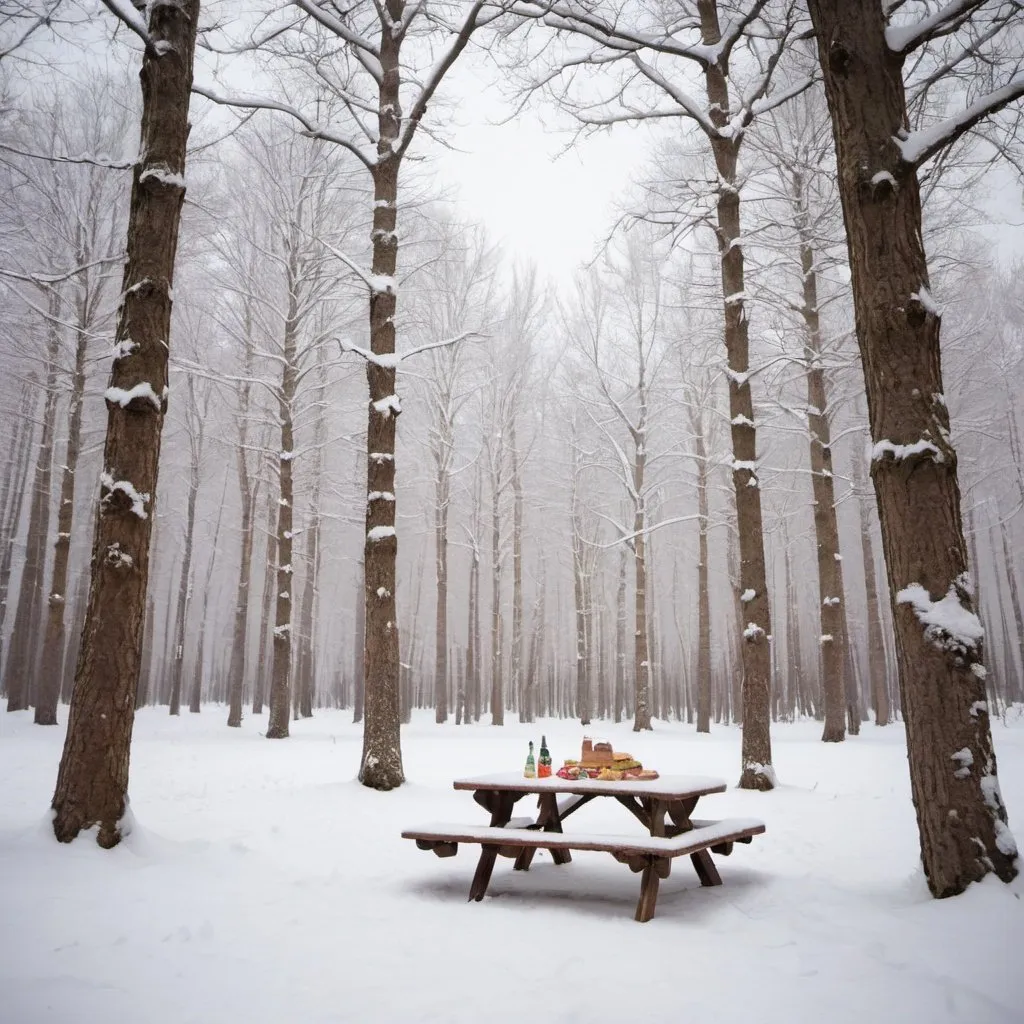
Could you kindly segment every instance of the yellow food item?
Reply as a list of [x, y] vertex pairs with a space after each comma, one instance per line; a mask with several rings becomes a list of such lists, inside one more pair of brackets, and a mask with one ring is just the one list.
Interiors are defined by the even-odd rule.
[[620, 781], [623, 777], [623, 771], [609, 768], [606, 768], [601, 770], [601, 771], [597, 777], [599, 781]]

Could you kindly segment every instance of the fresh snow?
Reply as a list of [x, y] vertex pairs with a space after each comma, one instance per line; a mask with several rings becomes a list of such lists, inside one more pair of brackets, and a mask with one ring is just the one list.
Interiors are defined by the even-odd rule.
[[908, 445], [896, 444], [889, 440], [882, 440], [875, 444], [872, 450], [871, 457], [872, 461], [880, 461], [889, 453], [897, 462], [916, 455], [930, 453], [933, 460], [939, 463], [943, 462], [943, 455], [935, 444], [928, 440], [922, 439]]
[[742, 593], [740, 599], [743, 604], [748, 603], [756, 598], [756, 591], [750, 588], [746, 588]]
[[374, 544], [387, 538], [396, 536], [396, 532], [394, 526], [376, 526], [367, 531], [367, 540]]
[[182, 174], [173, 172], [167, 167], [163, 165], [159, 165], [147, 168], [141, 172], [139, 179], [140, 184], [149, 179], [158, 181], [165, 185], [178, 188], [185, 189], [186, 183]]
[[147, 493], [139, 492], [130, 481], [122, 480], [116, 480], [108, 471], [103, 471], [100, 478], [101, 486], [107, 489], [110, 495], [119, 490], [126, 495], [131, 502], [131, 512], [141, 519], [149, 518], [145, 506], [150, 501], [151, 495]]
[[955, 587], [951, 586], [945, 596], [936, 602], [932, 600], [927, 590], [917, 582], [897, 592], [896, 604], [910, 604], [919, 620], [925, 627], [925, 638], [943, 648], [963, 652], [976, 649], [984, 634], [984, 629], [977, 615], [962, 606]]
[[[202, 714], [173, 718], [161, 707], [137, 712], [131, 767], [131, 834], [116, 850], [101, 851], [88, 836], [66, 847], [53, 840], [48, 812], [65, 730], [34, 727], [30, 710], [0, 717], [0, 860], [9, 882], [0, 888], [2, 1020], [14, 1024], [217, 1024], [235, 1020], [251, 1024], [520, 1024], [539, 1005], [545, 1024], [617, 1020], [706, 1024], [1009, 1024], [1019, 1020], [1024, 989], [1016, 961], [1024, 940], [1024, 878], [1007, 886], [992, 878], [951, 899], [930, 899], [921, 871], [902, 726], [868, 726], [842, 744], [822, 744], [817, 722], [772, 725], [773, 761], [781, 785], [770, 793], [738, 790], [740, 729], [714, 726], [710, 736], [658, 719], [653, 733], [633, 734], [628, 724], [595, 723], [602, 736], [664, 774], [707, 774], [728, 779], [729, 792], [700, 799], [697, 818], [758, 817], [768, 831], [717, 862], [724, 885], [702, 889], [685, 857], [661, 884], [656, 918], [644, 925], [632, 921], [640, 878], [605, 853], [577, 853], [560, 868], [542, 851], [527, 874], [500, 858], [484, 902], [466, 903], [478, 850], [440, 860], [398, 836], [403, 828], [430, 819], [486, 826], [487, 814], [450, 784], [455, 777], [520, 768], [528, 742], [546, 734], [555, 763], [578, 754], [582, 730], [574, 721], [435, 726], [432, 712], [415, 712], [402, 737], [407, 785], [385, 794], [356, 783], [363, 737], [350, 711], [324, 711], [293, 724], [287, 741], [264, 740], [267, 716], [246, 716], [240, 730], [225, 727], [226, 708], [206, 705]], [[1024, 722], [1012, 714], [992, 722], [1010, 823], [1024, 821]], [[565, 824], [577, 832], [626, 832], [639, 825], [610, 799], [581, 807]], [[528, 797], [516, 813], [536, 812]]]
[[[151, 402], [159, 412], [162, 403], [149, 382], [142, 382], [129, 389], [124, 389], [112, 386], [107, 388], [104, 393], [105, 400], [122, 408], [126, 408], [135, 398], [142, 398]], [[122, 357], [115, 353], [115, 359]]]

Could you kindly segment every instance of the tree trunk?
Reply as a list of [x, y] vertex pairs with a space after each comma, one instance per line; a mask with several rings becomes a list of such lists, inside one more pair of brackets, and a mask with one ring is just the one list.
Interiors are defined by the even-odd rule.
[[19, 595], [4, 675], [4, 687], [8, 696], [7, 711], [26, 710], [33, 703], [42, 596], [45, 579], [46, 546], [49, 528], [53, 455], [58, 393], [56, 379], [60, 332], [57, 319], [59, 312], [59, 295], [51, 290], [48, 301], [46, 373], [41, 436], [36, 461], [26, 540], [26, 549], [19, 589]]
[[490, 700], [491, 724], [497, 726], [504, 725], [503, 634], [503, 618], [501, 604], [502, 565], [501, 556], [501, 526], [500, 503], [501, 489], [500, 485], [502, 448], [499, 440], [492, 470], [491, 551], [491, 578], [492, 582], [491, 605], [491, 687]]
[[219, 506], [202, 593], [202, 603], [199, 632], [189, 700], [189, 712], [195, 714], [200, 713], [203, 692], [205, 651], [205, 641], [209, 612], [209, 603], [213, 573], [216, 561], [226, 496], [227, 484], [226, 480]]
[[[977, 628], [962, 525], [955, 453], [949, 439], [949, 418], [943, 395], [940, 350], [940, 318], [928, 292], [928, 269], [922, 242], [920, 197], [915, 169], [903, 162], [896, 142], [908, 123], [900, 57], [888, 49], [882, 7], [872, 0], [809, 0], [835, 136], [839, 186], [847, 233], [858, 337], [864, 368], [874, 453], [872, 464], [892, 606], [903, 711], [907, 726], [909, 764], [925, 872], [934, 897], [952, 896], [991, 872], [1007, 882], [1017, 875], [1016, 848], [999, 791], [986, 697], [980, 623]], [[953, 609], [965, 628], [952, 626], [946, 609]]]
[[363, 721], [365, 706], [365, 656], [365, 604], [363, 600], [364, 584], [364, 568], [361, 561], [357, 566], [357, 577], [358, 591], [354, 616], [353, 677], [353, 723], [357, 724]]
[[814, 246], [810, 231], [803, 175], [797, 170], [793, 175], [793, 197], [799, 237], [802, 278], [802, 314], [804, 325], [808, 425], [819, 592], [819, 668], [824, 699], [825, 717], [822, 738], [823, 742], [842, 742], [845, 738], [846, 703], [844, 673], [847, 630], [834, 490], [830, 433], [830, 413], [824, 373], [821, 362], [821, 334]]
[[271, 617], [275, 606], [274, 599], [277, 558], [277, 537], [275, 531], [276, 517], [275, 504], [270, 493], [268, 494], [266, 536], [267, 536], [264, 573], [264, 587], [262, 597], [259, 641], [258, 646], [257, 668], [254, 680], [252, 713], [256, 715], [261, 714], [268, 690], [267, 682], [272, 668], [272, 658], [268, 660], [268, 638], [271, 632]]
[[21, 415], [15, 428], [15, 435], [10, 446], [17, 453], [5, 479], [11, 483], [12, 492], [10, 496], [9, 505], [5, 502], [6, 517], [4, 522], [3, 549], [0, 555], [0, 668], [6, 667], [3, 658], [3, 636], [8, 604], [9, 586], [15, 546], [31, 462], [32, 429], [29, 403], [24, 401]]
[[245, 379], [239, 390], [238, 428], [239, 432], [236, 464], [241, 512], [241, 545], [239, 570], [228, 677], [229, 702], [228, 727], [241, 727], [245, 674], [246, 650], [248, 643], [248, 627], [256, 494], [251, 482], [247, 452], [248, 436], [248, 423], [251, 400], [251, 385], [248, 381], [253, 375], [254, 352], [250, 336], [250, 320], [246, 316], [246, 343], [243, 375]]
[[[367, 441], [367, 486], [364, 591], [366, 633], [365, 640], [365, 718], [359, 779], [365, 786], [388, 791], [404, 782], [401, 749], [399, 673], [399, 633], [395, 598], [397, 548], [395, 486], [395, 435], [400, 406], [395, 390], [396, 366], [393, 360], [366, 360], [369, 394]], [[374, 195], [372, 242], [372, 269], [375, 283], [370, 298], [370, 347], [375, 356], [393, 355], [395, 348], [398, 177], [400, 158], [395, 149], [402, 114], [399, 91], [401, 38], [388, 31], [381, 32], [377, 162], [373, 167]]]
[[442, 432], [447, 423], [443, 410], [439, 410], [439, 417], [442, 421], [439, 432], [435, 487], [435, 518], [434, 522], [436, 595], [434, 684], [435, 690], [435, 723], [446, 723], [449, 714], [448, 657], [448, 523], [450, 499], [450, 481], [448, 459], [450, 450], [448, 435]]
[[517, 447], [514, 419], [510, 431], [510, 450], [513, 496], [513, 523], [512, 552], [513, 583], [511, 648], [510, 655], [510, 691], [518, 697], [520, 720], [531, 721], [529, 717], [523, 718], [524, 705], [522, 664], [524, 639], [523, 620], [523, 603], [522, 540], [524, 505], [520, 457]]
[[141, 654], [149, 560], [149, 544], [157, 482], [161, 433], [165, 412], [173, 275], [181, 210], [193, 58], [199, 14], [199, 0], [150, 5], [148, 28], [151, 41], [144, 53], [141, 73], [143, 100], [140, 160], [134, 169], [122, 303], [116, 333], [117, 351], [106, 396], [108, 421], [88, 606], [64, 746], [53, 800], [55, 836], [64, 843], [75, 838], [80, 831], [98, 824], [97, 841], [102, 848], [116, 845], [130, 826], [126, 820], [129, 755]]
[[267, 738], [285, 738], [289, 737], [292, 646], [293, 533], [294, 513], [293, 462], [295, 454], [294, 423], [295, 401], [298, 378], [298, 339], [299, 321], [297, 309], [295, 251], [293, 246], [290, 256], [288, 272], [288, 309], [284, 327], [282, 381], [279, 395], [280, 449], [278, 460], [278, 479], [279, 487], [276, 541], [277, 562], [276, 567], [275, 614], [272, 645], [273, 650]]
[[862, 460], [855, 447], [852, 463], [854, 490], [857, 495], [859, 513], [863, 571], [865, 582], [866, 604], [867, 660], [870, 690], [875, 714], [876, 725], [881, 726], [889, 724], [891, 714], [888, 683], [888, 668], [885, 650], [883, 626], [879, 602], [874, 552], [871, 537], [872, 523], [870, 502], [866, 492]]
[[[738, 140], [719, 136], [711, 141], [720, 182], [717, 203], [717, 234], [721, 263], [733, 457], [733, 470], [740, 552], [740, 587], [743, 597], [742, 770], [740, 788], [768, 790], [774, 787], [770, 734], [770, 616], [767, 589], [754, 412], [750, 384], [748, 325], [745, 308], [744, 260], [740, 224], [740, 196], [737, 175]], [[731, 108], [726, 70], [717, 62], [704, 69], [712, 122], [720, 129], [729, 123]], [[703, 43], [716, 46], [721, 38], [716, 0], [698, 0]]]
[[708, 529], [709, 506], [707, 489], [708, 479], [708, 462], [704, 435], [701, 430], [695, 436], [695, 451], [697, 463], [698, 531], [698, 635], [697, 668], [697, 733], [710, 733], [711, 701], [711, 628], [710, 619]]
[[189, 397], [194, 415], [191, 419], [190, 428], [199, 432], [190, 434], [189, 440], [191, 453], [184, 546], [175, 619], [175, 627], [169, 711], [170, 715], [177, 716], [180, 712], [187, 621], [193, 585], [192, 574], [192, 562], [197, 500], [199, 488], [204, 427], [202, 418], [195, 406], [196, 399], [193, 381], [189, 379]]
[[82, 413], [86, 375], [86, 359], [89, 323], [85, 308], [80, 305], [71, 393], [69, 402], [68, 437], [62, 476], [57, 535], [48, 601], [47, 617], [38, 684], [38, 697], [35, 710], [35, 724], [57, 725], [57, 709], [62, 683], [62, 658], [65, 640], [65, 611], [67, 600], [68, 571], [77, 466], [81, 448]]

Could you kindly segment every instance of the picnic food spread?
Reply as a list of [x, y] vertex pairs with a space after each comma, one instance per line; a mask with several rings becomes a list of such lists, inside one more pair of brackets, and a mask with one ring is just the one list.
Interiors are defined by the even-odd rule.
[[595, 742], [589, 737], [583, 738], [580, 760], [567, 759], [557, 773], [558, 777], [569, 780], [594, 779], [601, 781], [629, 781], [658, 779], [658, 772], [651, 770], [645, 770], [640, 762], [628, 753], [614, 751], [610, 743], [603, 741]]

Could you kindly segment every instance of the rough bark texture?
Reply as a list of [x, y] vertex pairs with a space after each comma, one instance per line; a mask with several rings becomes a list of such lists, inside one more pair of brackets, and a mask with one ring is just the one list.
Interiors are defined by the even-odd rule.
[[116, 333], [117, 349], [110, 384], [122, 391], [107, 391], [108, 421], [88, 606], [67, 731], [53, 802], [55, 836], [64, 843], [75, 838], [81, 830], [98, 825], [97, 842], [105, 848], [118, 844], [125, 828], [130, 747], [141, 655], [150, 541], [166, 395], [173, 276], [184, 187], [184, 172], [193, 59], [199, 12], [199, 0], [178, 0], [149, 6], [149, 36], [141, 72], [143, 100], [140, 161], [134, 169], [122, 303]]
[[59, 312], [59, 296], [51, 292], [48, 301], [48, 315], [45, 388], [42, 415], [42, 428], [36, 460], [26, 538], [26, 548], [18, 599], [4, 675], [4, 687], [8, 697], [7, 711], [26, 710], [34, 700], [35, 663], [39, 640], [38, 629], [40, 620], [50, 513], [52, 469], [58, 393], [56, 378], [60, 334], [57, 319]]
[[[392, 362], [366, 361], [368, 391], [366, 535], [364, 551], [365, 656], [365, 718], [359, 779], [365, 786], [389, 791], [404, 781], [400, 743], [399, 635], [395, 597], [397, 548], [395, 486], [395, 437], [399, 404], [395, 393], [396, 369]], [[395, 148], [402, 114], [399, 92], [401, 39], [384, 30], [379, 40], [382, 75], [379, 88], [377, 161], [373, 168], [374, 197], [372, 241], [372, 269], [376, 283], [370, 297], [370, 344], [373, 355], [393, 355], [395, 348], [396, 271], [398, 246], [396, 230], [400, 157]], [[400, 22], [404, 3], [388, 0], [386, 8], [393, 21]]]
[[57, 709], [63, 681], [63, 657], [65, 638], [65, 613], [67, 602], [68, 571], [77, 466], [81, 449], [82, 414], [86, 377], [86, 357], [88, 345], [90, 319], [84, 306], [80, 303], [68, 417], [68, 436], [63, 467], [51, 583], [48, 599], [46, 623], [38, 680], [38, 691], [34, 719], [36, 724], [57, 725]]
[[901, 59], [887, 48], [882, 7], [873, 0], [809, 0], [836, 143], [840, 191], [847, 233], [858, 337], [864, 368], [872, 439], [876, 447], [872, 464], [893, 613], [903, 712], [906, 721], [912, 792], [919, 826], [922, 859], [930, 890], [937, 898], [956, 894], [991, 872], [1007, 882], [1017, 874], [1016, 851], [998, 786], [986, 696], [980, 636], [964, 636], [922, 621], [931, 603], [944, 600], [973, 615], [974, 608], [961, 515], [955, 451], [949, 441], [949, 419], [943, 395], [940, 353], [940, 318], [927, 292], [929, 279], [921, 232], [921, 210], [916, 168], [904, 162], [895, 140], [908, 128]]
[[[754, 412], [749, 377], [749, 344], [744, 292], [744, 261], [740, 225], [740, 197], [737, 176], [738, 141], [720, 137], [711, 142], [720, 182], [717, 203], [717, 230], [723, 292], [733, 458], [733, 470], [740, 553], [740, 587], [743, 594], [742, 770], [739, 787], [765, 790], [773, 788], [770, 733], [770, 615], [767, 590]], [[727, 72], [719, 63], [706, 67], [705, 78], [711, 120], [718, 128], [728, 124], [731, 112]], [[704, 44], [716, 45], [721, 38], [717, 3], [712, 0], [698, 2]]]

